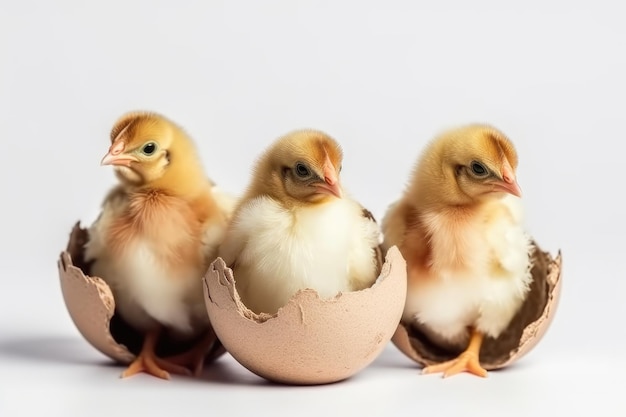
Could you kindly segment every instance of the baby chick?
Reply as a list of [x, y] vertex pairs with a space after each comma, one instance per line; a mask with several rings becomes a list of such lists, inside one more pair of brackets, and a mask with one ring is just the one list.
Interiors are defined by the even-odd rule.
[[[111, 130], [111, 146], [100, 164], [113, 166], [119, 183], [106, 197], [99, 216], [89, 229], [89, 240], [85, 247], [85, 259], [92, 262], [91, 274], [102, 278], [111, 287], [116, 303], [116, 312], [130, 325], [145, 335], [142, 349], [136, 360], [122, 373], [123, 378], [142, 371], [169, 380], [169, 372], [189, 374], [188, 365], [197, 373], [201, 370], [208, 345], [214, 338], [204, 304], [201, 278], [216, 256], [218, 246], [225, 232], [233, 204], [221, 190], [218, 198], [214, 193], [217, 189], [206, 176], [192, 139], [177, 125], [160, 114], [133, 111], [120, 118]], [[175, 357], [164, 359], [156, 356], [155, 348], [160, 336], [165, 333], [180, 341], [187, 340], [196, 344], [189, 351]]]
[[382, 264], [380, 228], [369, 211], [345, 194], [339, 179], [343, 157], [339, 144], [325, 133], [314, 130], [297, 130], [277, 139], [257, 161], [249, 187], [236, 208], [225, 239], [219, 249], [219, 255], [233, 271], [238, 292], [244, 304], [255, 313], [276, 313], [299, 289], [312, 288], [323, 298], [336, 296], [340, 292], [355, 291], [371, 286], [377, 278]]
[[424, 373], [444, 372], [444, 377], [466, 371], [484, 377], [487, 373], [480, 363], [479, 354], [484, 336], [496, 338], [505, 330], [523, 302], [531, 280], [531, 242], [522, 225], [521, 191], [516, 179], [518, 157], [513, 144], [503, 133], [488, 125], [467, 125], [443, 133], [427, 146], [417, 163], [411, 179], [402, 197], [388, 208], [381, 225], [384, 236], [383, 251], [395, 244], [407, 261], [408, 289], [403, 320], [415, 325], [436, 343], [463, 352], [454, 360], [426, 367]]

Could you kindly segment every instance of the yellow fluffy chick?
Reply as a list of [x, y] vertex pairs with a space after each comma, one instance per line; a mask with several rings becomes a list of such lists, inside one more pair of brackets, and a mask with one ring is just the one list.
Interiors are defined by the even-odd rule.
[[497, 338], [508, 325], [521, 306], [531, 282], [531, 242], [523, 227], [523, 210], [521, 204], [521, 191], [516, 179], [518, 157], [513, 144], [502, 132], [490, 126], [475, 124], [452, 129], [435, 138], [425, 149], [418, 161], [407, 188], [399, 200], [390, 205], [382, 222], [384, 250], [396, 244], [407, 261], [408, 289], [403, 320], [417, 326], [436, 343], [463, 351], [457, 358], [451, 361], [426, 367], [424, 373], [442, 372], [448, 376], [464, 371], [480, 376], [488, 375], [478, 360], [483, 337]]
[[277, 139], [257, 161], [251, 182], [234, 213], [225, 239], [218, 253], [233, 271], [238, 292], [247, 307], [257, 313], [275, 314], [298, 290], [309, 288], [316, 290], [321, 298], [334, 297], [339, 293], [367, 288], [375, 282], [382, 264], [380, 228], [369, 212], [344, 192], [339, 178], [343, 157], [339, 144], [325, 133], [314, 130], [297, 130]]
[[[214, 339], [203, 301], [202, 278], [210, 263], [216, 258], [218, 246], [224, 235], [233, 204], [229, 195], [217, 189], [206, 176], [192, 139], [178, 125], [159, 114], [144, 112], [133, 112], [125, 115], [116, 122], [111, 132], [111, 146], [100, 164], [113, 166], [120, 183], [106, 196], [99, 217], [89, 229], [89, 240], [85, 247], [86, 261], [93, 261], [91, 274], [102, 278], [111, 287], [116, 303], [116, 314], [120, 314], [127, 323], [145, 335], [143, 347], [137, 358], [121, 376], [130, 376], [142, 371], [167, 380], [170, 373], [190, 374], [189, 366], [196, 373], [200, 372], [208, 342]], [[198, 341], [190, 351], [171, 358], [158, 358], [154, 352], [159, 337], [165, 333], [178, 340]]]

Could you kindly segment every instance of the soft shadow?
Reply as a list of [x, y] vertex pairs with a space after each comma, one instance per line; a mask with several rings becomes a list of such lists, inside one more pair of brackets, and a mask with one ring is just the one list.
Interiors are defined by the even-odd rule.
[[58, 336], [47, 336], [31, 337], [25, 336], [0, 340], [0, 355], [28, 360], [56, 363], [82, 365], [86, 364], [93, 365], [114, 365], [111, 361], [101, 356], [82, 340]]
[[319, 389], [326, 386], [344, 384], [346, 380], [323, 384], [302, 384], [304, 385], [281, 383], [267, 380], [251, 372], [231, 358], [227, 356], [225, 356], [210, 364], [206, 365], [202, 375], [195, 380], [201, 383], [211, 383], [233, 385], [249, 386], [272, 389], [280, 388], [285, 389]]
[[[123, 370], [124, 366], [104, 356], [81, 339], [58, 336], [20, 336], [0, 340], [0, 356], [23, 360], [71, 365], [97, 367]], [[226, 354], [218, 358], [214, 361], [206, 364], [201, 375], [197, 377], [191, 376], [173, 375], [172, 379], [182, 378], [187, 382], [205, 384], [209, 383], [246, 386], [265, 388], [302, 389], [302, 387], [316, 387], [341, 384], [346, 381], [339, 381], [331, 384], [309, 385], [295, 385], [278, 383], [264, 379], [248, 370]]]
[[414, 361], [404, 354], [398, 349], [390, 344], [369, 366], [373, 368], [410, 369], [421, 368], [419, 364]]
[[531, 368], [533, 364], [521, 359], [512, 363], [505, 367], [497, 369], [491, 370], [488, 372], [495, 374], [503, 374], [510, 373], [523, 372]]
[[221, 357], [211, 363], [206, 364], [201, 375], [195, 378], [188, 378], [204, 383], [211, 382], [219, 384], [255, 386], [271, 386], [275, 384], [260, 377], [245, 368], [235, 361], [227, 357]]
[[[373, 368], [400, 369], [413, 369], [420, 374], [423, 367], [418, 363], [394, 348], [384, 352], [369, 366]], [[501, 374], [523, 372], [533, 365], [523, 358], [503, 368], [494, 369], [487, 371], [491, 374]]]

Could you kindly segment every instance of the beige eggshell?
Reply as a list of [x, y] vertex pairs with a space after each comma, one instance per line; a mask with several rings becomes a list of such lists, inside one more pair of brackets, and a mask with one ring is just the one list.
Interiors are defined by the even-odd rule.
[[249, 370], [266, 379], [281, 383], [299, 385], [332, 383], [349, 378], [373, 362], [390, 340], [400, 320], [406, 295], [406, 264], [397, 247], [391, 247], [388, 252], [380, 276], [372, 287], [359, 291], [343, 293], [331, 299], [321, 299], [315, 290], [309, 289], [298, 292], [275, 314], [256, 314], [243, 305], [235, 287], [236, 278], [221, 258], [215, 259], [205, 277], [205, 299], [208, 313], [216, 333], [227, 350], [236, 360]]
[[[533, 349], [546, 333], [555, 315], [559, 303], [561, 288], [561, 269], [562, 259], [560, 249], [554, 259], [549, 253], [542, 251], [534, 241], [534, 265], [532, 271], [533, 281], [528, 295], [524, 304], [507, 329], [498, 339], [486, 338], [483, 343], [480, 356], [481, 365], [488, 370], [493, 370], [507, 367], [520, 359]], [[392, 343], [402, 352], [422, 366], [427, 366], [453, 358], [460, 353], [442, 346], [437, 346], [424, 335], [415, 323], [410, 324], [401, 321], [392, 339]]]
[[[79, 332], [93, 347], [108, 357], [121, 364], [130, 364], [139, 352], [142, 335], [127, 325], [120, 317], [115, 314], [115, 302], [111, 289], [101, 278], [94, 276], [89, 276], [89, 265], [83, 261], [83, 248], [87, 238], [87, 232], [77, 222], [71, 232], [69, 241], [66, 250], [61, 253], [57, 263], [63, 299], [71, 319]], [[161, 354], [172, 354], [184, 350], [189, 345], [178, 343], [163, 339], [157, 347], [157, 352]], [[224, 354], [225, 350], [217, 338], [207, 353], [205, 364]]]

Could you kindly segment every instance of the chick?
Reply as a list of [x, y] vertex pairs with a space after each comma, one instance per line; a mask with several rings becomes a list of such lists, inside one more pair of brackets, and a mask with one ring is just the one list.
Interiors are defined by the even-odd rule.
[[[204, 304], [201, 280], [209, 265], [216, 258], [218, 246], [224, 235], [233, 205], [224, 192], [218, 190], [206, 176], [193, 141], [178, 125], [159, 114], [144, 112], [132, 112], [121, 117], [111, 130], [111, 146], [100, 164], [113, 166], [119, 182], [105, 198], [100, 215], [88, 230], [89, 240], [85, 246], [85, 260], [92, 261], [91, 274], [100, 277], [111, 287], [116, 303], [116, 311], [127, 323], [145, 336], [141, 352], [133, 363], [121, 375], [127, 377], [143, 371], [160, 378], [169, 379], [170, 373], [189, 374], [191, 368], [197, 374], [201, 370], [208, 343], [215, 340]], [[194, 342], [192, 349], [176, 357], [162, 358], [156, 356], [155, 348], [160, 337], [166, 335], [180, 341]]]
[[315, 289], [321, 298], [334, 297], [340, 292], [355, 291], [371, 286], [378, 277], [382, 263], [380, 228], [369, 211], [344, 193], [339, 177], [342, 166], [343, 153], [338, 143], [324, 132], [313, 130], [297, 130], [277, 139], [260, 157], [255, 167], [251, 181], [234, 213], [225, 239], [219, 249], [219, 255], [233, 271], [238, 292], [244, 304], [255, 313], [275, 313], [299, 290], [307, 288]]
[[513, 144], [502, 132], [488, 125], [473, 124], [458, 127], [443, 133], [428, 145], [419, 159], [404, 194], [388, 208], [381, 224], [384, 236], [383, 251], [395, 244], [407, 261], [408, 287], [403, 320], [416, 326], [437, 344], [462, 352], [455, 360], [425, 367], [423, 373], [444, 372], [444, 377], [467, 371], [478, 376], [487, 376], [486, 370], [481, 366], [479, 354], [484, 337], [496, 338], [505, 330], [525, 299], [531, 279], [531, 240], [524, 230], [520, 188], [516, 178], [518, 156]]

